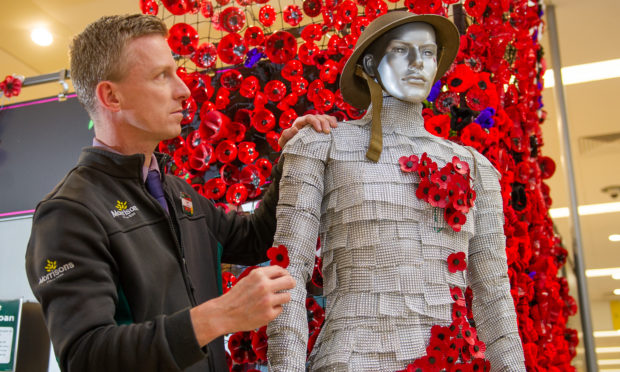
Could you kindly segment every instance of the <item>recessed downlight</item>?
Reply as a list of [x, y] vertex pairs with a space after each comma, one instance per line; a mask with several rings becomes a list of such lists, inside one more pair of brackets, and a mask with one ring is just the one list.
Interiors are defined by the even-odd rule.
[[42, 46], [49, 46], [53, 41], [53, 37], [52, 35], [47, 29], [43, 28], [36, 28], [32, 30], [31, 34], [31, 38], [35, 44]]

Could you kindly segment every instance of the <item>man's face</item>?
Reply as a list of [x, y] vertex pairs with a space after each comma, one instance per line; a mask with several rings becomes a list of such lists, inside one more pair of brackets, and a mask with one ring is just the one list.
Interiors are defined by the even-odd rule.
[[137, 136], [136, 140], [157, 142], [179, 136], [181, 129], [180, 122], [182, 118], [182, 101], [190, 96], [189, 90], [176, 73], [177, 68], [165, 39], [160, 35], [147, 35], [129, 41], [123, 51], [122, 59], [124, 76], [120, 81], [115, 83], [120, 103], [120, 114], [124, 125], [130, 126], [123, 133], [129, 136]]
[[377, 47], [373, 46], [375, 61], [379, 61], [376, 71], [378, 74], [377, 79], [385, 91], [392, 96], [404, 101], [420, 103], [426, 99], [432, 87], [437, 70], [437, 48], [434, 28], [426, 23], [414, 22], [397, 27], [389, 31], [375, 42]]

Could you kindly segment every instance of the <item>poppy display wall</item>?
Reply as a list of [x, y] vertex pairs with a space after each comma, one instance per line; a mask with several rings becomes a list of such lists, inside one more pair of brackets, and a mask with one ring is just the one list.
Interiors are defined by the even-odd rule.
[[[174, 156], [170, 170], [223, 208], [234, 207], [259, 198], [270, 181], [270, 172], [279, 157], [278, 137], [298, 116], [310, 113], [328, 113], [341, 120], [360, 118], [364, 113], [343, 101], [337, 85], [340, 72], [362, 30], [373, 19], [391, 10], [405, 9], [415, 13], [431, 13], [453, 17], [462, 36], [460, 49], [454, 65], [433, 88], [423, 111], [426, 129], [435, 135], [475, 148], [489, 159], [501, 174], [508, 270], [528, 371], [570, 371], [578, 342], [576, 330], [566, 328], [567, 319], [577, 312], [576, 302], [568, 293], [567, 279], [558, 277], [558, 271], [566, 262], [567, 252], [554, 232], [548, 210], [551, 204], [550, 191], [544, 180], [552, 176], [556, 166], [553, 160], [542, 155], [543, 141], [541, 127], [545, 117], [541, 96], [545, 66], [540, 40], [543, 29], [543, 1], [513, 0], [315, 0], [294, 1], [285, 6], [274, 0], [140, 0], [141, 12], [160, 16], [171, 26], [168, 41], [180, 67], [177, 72], [191, 90], [191, 97], [184, 102], [183, 135], [160, 144], [159, 149]], [[252, 370], [266, 363], [266, 333], [262, 329], [229, 336], [230, 370]], [[311, 297], [307, 300], [310, 340], [316, 339], [324, 314], [317, 301]], [[317, 257], [312, 284], [321, 287], [320, 261]], [[223, 273], [224, 292], [238, 280], [230, 273]]]

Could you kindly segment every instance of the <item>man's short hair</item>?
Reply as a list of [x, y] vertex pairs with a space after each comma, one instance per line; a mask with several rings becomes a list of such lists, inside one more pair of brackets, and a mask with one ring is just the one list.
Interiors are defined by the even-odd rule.
[[91, 116], [95, 115], [97, 111], [97, 100], [95, 91], [98, 83], [102, 81], [118, 81], [122, 79], [128, 67], [121, 59], [125, 45], [130, 41], [139, 37], [154, 34], [166, 37], [168, 32], [167, 27], [163, 21], [151, 15], [134, 14], [136, 15], [127, 15], [105, 16], [87, 26], [85, 30], [73, 38], [70, 48], [70, 70], [71, 78], [79, 100]]

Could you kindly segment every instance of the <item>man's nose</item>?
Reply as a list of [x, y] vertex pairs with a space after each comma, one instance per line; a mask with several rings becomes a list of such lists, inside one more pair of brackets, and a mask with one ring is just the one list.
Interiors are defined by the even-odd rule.
[[421, 68], [423, 63], [420, 51], [417, 47], [411, 47], [409, 53], [409, 68], [412, 69], [417, 69]]
[[185, 83], [180, 77], [176, 76], [176, 88], [175, 92], [178, 99], [184, 100], [188, 98], [191, 94], [191, 92]]

